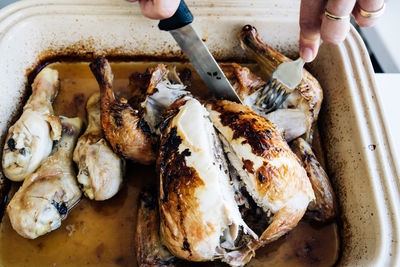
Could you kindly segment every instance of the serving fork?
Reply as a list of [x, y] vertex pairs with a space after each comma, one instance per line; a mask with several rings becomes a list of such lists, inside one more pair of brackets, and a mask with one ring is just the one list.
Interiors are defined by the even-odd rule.
[[301, 83], [303, 75], [303, 68], [305, 61], [300, 57], [294, 61], [281, 63], [275, 70], [272, 74], [269, 81], [263, 90], [260, 96], [256, 102], [256, 105], [260, 106], [265, 109], [271, 111], [279, 108], [293, 90]]

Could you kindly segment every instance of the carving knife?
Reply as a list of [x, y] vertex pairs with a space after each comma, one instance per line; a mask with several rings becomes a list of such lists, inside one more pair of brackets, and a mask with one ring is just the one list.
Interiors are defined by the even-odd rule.
[[233, 101], [241, 103], [241, 100], [227, 79], [205, 44], [192, 26], [193, 16], [183, 0], [182, 0], [175, 14], [170, 18], [161, 20], [158, 25], [159, 29], [170, 32], [172, 36], [176, 41], [189, 59], [195, 69], [211, 91], [219, 98]]

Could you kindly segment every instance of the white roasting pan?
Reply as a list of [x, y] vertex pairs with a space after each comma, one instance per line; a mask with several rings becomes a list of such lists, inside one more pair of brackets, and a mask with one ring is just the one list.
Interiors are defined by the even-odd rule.
[[[399, 162], [395, 157], [377, 96], [373, 70], [364, 44], [355, 30], [351, 29], [350, 33], [344, 43], [338, 46], [323, 45], [316, 60], [308, 67], [324, 87], [324, 101], [319, 120], [328, 171], [339, 199], [341, 211], [341, 251], [338, 266], [400, 266], [399, 253], [400, 193]], [[29, 93], [26, 89], [27, 75], [41, 60], [51, 56], [66, 56], [105, 55], [182, 57], [170, 34], [158, 31], [157, 22], [141, 17], [139, 7], [120, 0], [24, 0], [0, 10], [0, 124], [1, 148], [8, 128], [22, 109], [23, 101]], [[252, 24], [257, 28], [263, 40], [279, 51], [294, 57], [297, 51], [299, 1], [291, 0], [231, 1], [188, 1], [195, 18], [195, 26], [214, 55], [220, 60], [233, 59], [242, 59], [246, 56], [239, 46], [236, 35], [243, 25]]]

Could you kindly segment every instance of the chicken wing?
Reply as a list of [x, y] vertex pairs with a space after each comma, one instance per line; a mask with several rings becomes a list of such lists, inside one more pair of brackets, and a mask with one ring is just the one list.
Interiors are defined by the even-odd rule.
[[72, 153], [82, 126], [82, 121], [78, 118], [70, 119], [66, 118], [62, 118], [62, 134], [61, 138], [56, 144], [51, 156], [44, 160], [40, 167], [37, 171], [26, 178], [23, 184], [12, 198], [7, 208], [7, 212], [12, 226], [17, 233], [26, 238], [33, 239], [45, 234], [56, 229], [61, 225], [61, 221], [66, 218], [68, 212], [73, 206], [77, 204], [81, 197], [81, 192], [77, 184], [72, 158]]
[[[229, 181], [227, 165], [214, 129], [209, 119], [206, 109], [195, 99], [187, 97], [179, 100], [171, 106], [167, 113], [168, 117], [162, 129], [160, 154], [159, 158], [160, 174], [160, 215], [161, 221], [160, 234], [164, 243], [173, 254], [180, 258], [192, 261], [206, 261], [220, 259], [232, 265], [241, 265], [248, 261], [253, 255], [246, 247], [245, 239], [256, 239], [257, 237], [242, 220], [238, 207], [235, 202], [232, 188]], [[241, 254], [243, 249], [246, 255]]]
[[113, 76], [110, 65], [104, 57], [100, 57], [90, 64], [90, 67], [99, 84], [101, 95], [101, 117], [102, 125], [106, 138], [110, 143], [115, 152], [122, 155], [127, 158], [147, 165], [153, 163], [156, 157], [155, 148], [156, 150], [157, 139], [150, 131], [148, 124], [142, 119], [138, 111], [133, 109], [128, 103], [126, 99], [117, 99], [114, 95], [112, 88]]
[[7, 178], [13, 181], [22, 181], [38, 168], [43, 159], [49, 156], [51, 152], [54, 140], [59, 140], [61, 132], [61, 125], [59, 119], [53, 115], [52, 102], [56, 95], [59, 87], [58, 72], [49, 68], [45, 68], [37, 75], [32, 86], [32, 94], [24, 107], [22, 115], [19, 119], [9, 130], [6, 140], [3, 152], [2, 163], [3, 172]]
[[304, 169], [286, 143], [278, 133], [272, 123], [252, 111], [249, 107], [228, 101], [209, 101], [206, 107], [210, 114], [210, 118], [217, 130], [230, 163], [236, 171], [244, 185], [243, 189], [264, 212], [274, 214], [268, 227], [262, 233], [258, 240], [251, 241], [249, 247], [253, 250], [277, 239], [295, 227], [303, 216], [310, 201], [315, 198], [310, 182]]
[[140, 193], [139, 198], [135, 244], [136, 242], [136, 253], [138, 266], [144, 267], [147, 266], [173, 266], [173, 263], [176, 259], [161, 242], [159, 234], [159, 228], [160, 224], [157, 194], [156, 190], [150, 189], [145, 189]]
[[79, 168], [79, 172], [77, 178], [86, 197], [96, 200], [105, 200], [114, 196], [119, 190], [122, 184], [124, 172], [125, 161], [115, 154], [105, 139], [101, 126], [100, 113], [100, 93], [94, 93], [88, 100], [86, 108], [88, 119], [88, 126], [85, 132], [79, 139], [76, 147], [74, 151], [73, 159]]
[[[303, 80], [293, 93], [291, 93], [282, 106], [282, 108], [293, 108], [303, 111], [307, 117], [309, 130], [306, 132], [310, 134], [312, 123], [317, 120], [323, 97], [322, 88], [316, 79], [307, 71], [303, 68]], [[257, 32], [256, 28], [250, 25], [247, 25], [242, 28], [238, 35], [242, 48], [250, 54], [258, 63], [266, 78], [270, 77], [272, 73], [280, 63], [289, 61], [291, 60], [266, 44], [262, 41]]]
[[328, 221], [337, 216], [338, 210], [336, 197], [328, 177], [326, 173], [316, 158], [309, 144], [303, 138], [298, 138], [291, 143], [290, 146], [293, 152], [297, 155], [306, 171], [314, 191], [315, 197], [314, 201], [310, 202], [306, 216], [314, 220], [324, 222]]

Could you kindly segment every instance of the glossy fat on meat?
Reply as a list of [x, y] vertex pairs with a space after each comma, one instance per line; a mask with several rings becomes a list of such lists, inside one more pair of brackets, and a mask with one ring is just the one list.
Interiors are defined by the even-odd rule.
[[229, 183], [229, 176], [223, 165], [222, 152], [220, 150], [213, 126], [209, 120], [207, 110], [196, 100], [188, 97], [186, 101], [177, 108], [174, 116], [170, 118], [162, 133], [159, 163], [160, 169], [160, 197], [161, 237], [168, 248], [175, 256], [192, 261], [207, 261], [222, 257], [223, 252], [217, 253], [217, 250], [220, 246], [220, 239], [228, 229], [229, 234], [234, 241], [241, 226], [246, 233], [247, 229], [242, 219], [234, 199], [233, 191]]

